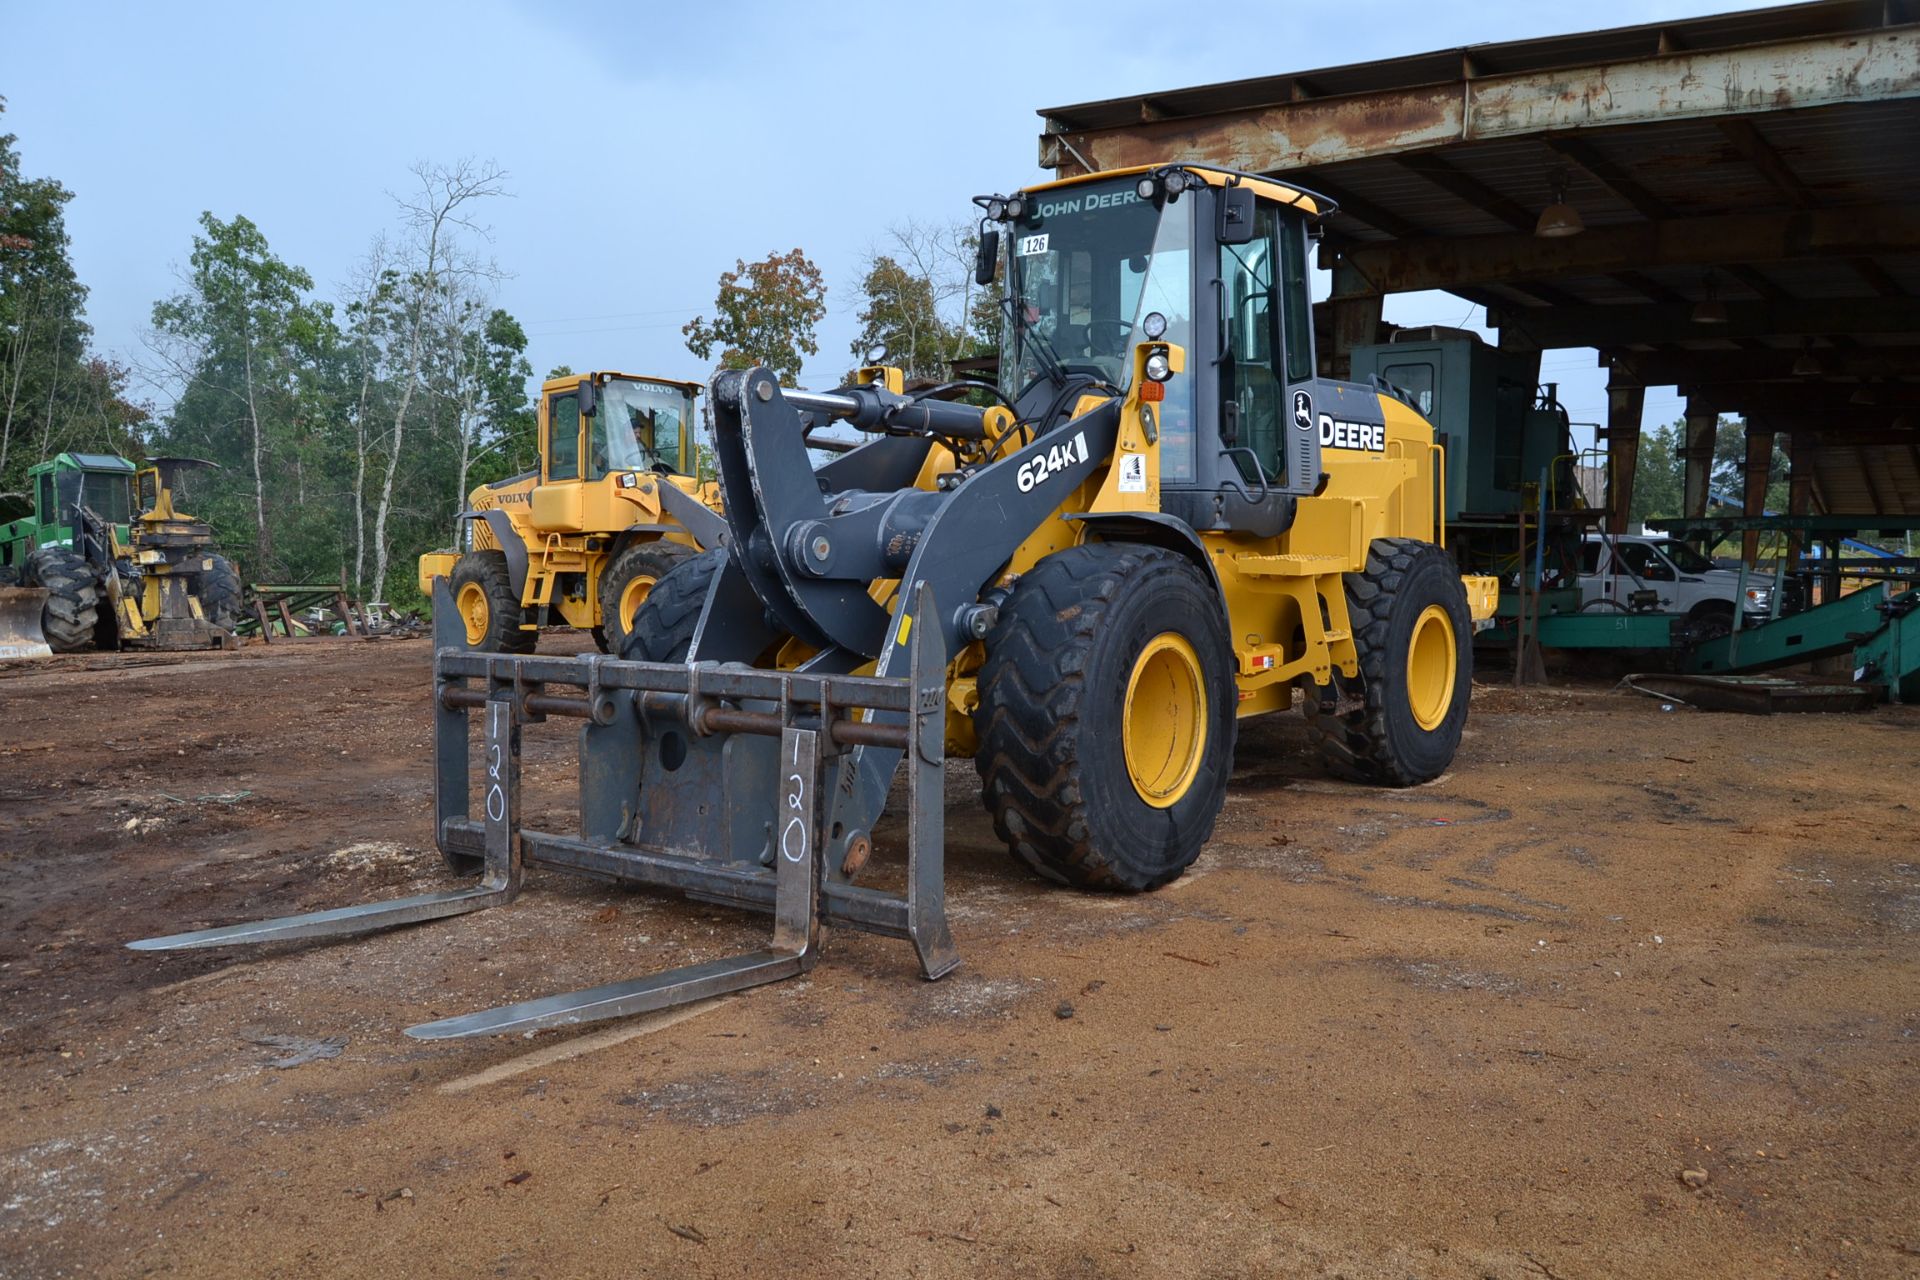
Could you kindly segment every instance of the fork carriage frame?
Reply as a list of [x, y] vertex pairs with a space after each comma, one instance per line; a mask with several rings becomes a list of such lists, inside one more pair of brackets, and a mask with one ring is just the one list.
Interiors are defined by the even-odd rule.
[[[764, 670], [732, 664], [659, 664], [592, 655], [564, 658], [467, 652], [445, 581], [435, 582], [434, 732], [436, 842], [455, 870], [480, 873], [474, 887], [134, 942], [135, 950], [165, 950], [346, 935], [475, 911], [512, 902], [530, 867], [547, 867], [626, 885], [677, 890], [697, 899], [774, 914], [774, 938], [763, 950], [408, 1028], [415, 1038], [442, 1039], [560, 1026], [669, 1008], [811, 970], [820, 955], [821, 925], [843, 925], [912, 942], [926, 979], [942, 978], [959, 964], [945, 918], [943, 857], [945, 654], [939, 627], [901, 628], [910, 671], [903, 677]], [[861, 754], [897, 753], [906, 765], [908, 804], [906, 887], [900, 893], [853, 883], [866, 860], [864, 842], [835, 866], [830, 863], [837, 794], [853, 791]], [[521, 728], [554, 717], [580, 719], [578, 835], [528, 830], [520, 824]], [[473, 813], [472, 711], [483, 711], [478, 818]], [[932, 592], [921, 586], [912, 613], [931, 616]]]

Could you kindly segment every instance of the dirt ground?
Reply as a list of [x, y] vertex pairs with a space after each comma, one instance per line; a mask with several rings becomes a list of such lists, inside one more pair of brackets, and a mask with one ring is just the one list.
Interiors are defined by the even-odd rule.
[[[995, 845], [967, 762], [950, 768], [949, 899], [963, 970], [929, 985], [902, 943], [839, 930], [811, 976], [673, 1015], [499, 1041], [412, 1042], [407, 1024], [759, 946], [763, 919], [538, 872], [511, 908], [347, 942], [155, 956], [123, 950], [126, 939], [450, 885], [431, 846], [427, 643], [334, 641], [193, 658], [86, 657], [0, 667], [0, 1268], [5, 1276], [1340, 1276], [1344, 1277], [1887, 1276], [1920, 1274], [1920, 837], [1920, 708], [1764, 720], [1666, 710], [1595, 681], [1523, 693], [1484, 683], [1454, 772], [1408, 793], [1350, 787], [1321, 775], [1294, 716], [1245, 728], [1235, 788], [1214, 841], [1187, 878], [1144, 898], [1077, 895], [1028, 878]], [[530, 825], [563, 827], [574, 735], [561, 723], [528, 730]]]

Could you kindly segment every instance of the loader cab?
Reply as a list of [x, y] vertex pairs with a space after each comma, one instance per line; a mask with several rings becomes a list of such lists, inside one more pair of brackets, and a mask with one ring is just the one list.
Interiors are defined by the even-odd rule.
[[690, 474], [698, 461], [694, 409], [698, 384], [612, 373], [596, 373], [550, 380], [543, 387], [539, 411], [540, 475], [531, 500], [531, 520], [536, 529], [593, 532], [624, 528], [633, 521], [630, 509], [608, 490], [629, 483], [635, 473]]
[[134, 510], [132, 480], [136, 469], [133, 463], [114, 454], [64, 453], [29, 469], [28, 478], [33, 504], [32, 520], [18, 523], [27, 527], [34, 545], [73, 545], [79, 535], [79, 511], [83, 507], [114, 528], [124, 541]]
[[1041, 412], [1070, 379], [1094, 394], [1125, 393], [1131, 380], [1134, 344], [1148, 340], [1166, 341], [1186, 350], [1185, 368], [1166, 381], [1159, 415], [1161, 508], [1195, 528], [1273, 535], [1290, 523], [1294, 496], [1314, 493], [1321, 483], [1320, 448], [1380, 448], [1383, 422], [1377, 394], [1316, 377], [1307, 264], [1308, 223], [1331, 206], [1306, 192], [1257, 178], [1187, 164], [1108, 173], [1034, 187], [998, 204], [1005, 227], [1008, 302], [1001, 363], [1003, 392], [1018, 403], [1022, 417]]

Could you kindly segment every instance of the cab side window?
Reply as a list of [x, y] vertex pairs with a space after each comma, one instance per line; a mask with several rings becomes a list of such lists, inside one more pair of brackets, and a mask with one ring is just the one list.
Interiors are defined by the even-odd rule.
[[[1223, 433], [1233, 436], [1237, 445], [1252, 451], [1267, 479], [1277, 479], [1284, 467], [1280, 407], [1283, 391], [1276, 370], [1279, 319], [1275, 306], [1279, 223], [1271, 206], [1261, 205], [1256, 213], [1255, 236], [1248, 244], [1219, 246], [1221, 324], [1226, 352], [1221, 364], [1221, 420]], [[1245, 482], [1257, 483], [1251, 460], [1244, 452], [1233, 456]]]
[[1635, 543], [1624, 543], [1619, 546], [1619, 555], [1627, 569], [1640, 578], [1653, 581], [1673, 580], [1674, 574], [1670, 566], [1647, 545]]
[[1597, 574], [1599, 570], [1602, 548], [1602, 544], [1595, 541], [1589, 541], [1582, 544], [1581, 557], [1582, 572], [1587, 575]]
[[549, 457], [546, 477], [547, 481], [578, 479], [580, 475], [580, 417], [578, 392], [553, 395], [549, 401]]

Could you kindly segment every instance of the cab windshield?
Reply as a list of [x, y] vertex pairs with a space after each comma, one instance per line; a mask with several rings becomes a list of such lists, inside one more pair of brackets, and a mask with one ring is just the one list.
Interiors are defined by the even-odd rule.
[[691, 428], [693, 397], [688, 388], [629, 379], [608, 379], [599, 389], [598, 406], [591, 422], [590, 449], [593, 477], [620, 470], [680, 470], [682, 435]]
[[1029, 197], [1029, 216], [1010, 227], [1008, 286], [1011, 313], [1003, 335], [1002, 389], [1013, 398], [1057, 367], [1065, 372], [1093, 375], [1123, 391], [1131, 378], [1131, 353], [1140, 319], [1157, 311], [1169, 322], [1163, 339], [1191, 348], [1190, 261], [1192, 199], [1158, 206], [1137, 196], [1132, 177], [1042, 191]]
[[70, 519], [75, 505], [85, 507], [106, 522], [112, 524], [128, 524], [132, 515], [131, 475], [121, 472], [61, 471], [58, 478], [59, 512], [56, 519], [63, 521]]

